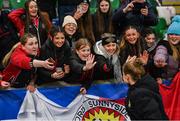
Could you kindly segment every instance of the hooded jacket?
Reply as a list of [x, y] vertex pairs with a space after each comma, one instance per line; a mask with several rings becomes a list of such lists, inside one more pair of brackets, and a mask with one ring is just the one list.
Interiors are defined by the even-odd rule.
[[111, 56], [110, 55], [109, 56], [107, 52], [102, 45], [102, 41], [98, 41], [94, 46], [94, 51], [96, 55], [96, 57], [95, 61], [97, 62], [95, 66], [95, 77], [93, 78], [98, 79], [113, 79], [113, 78], [117, 80], [118, 81], [122, 81], [121, 70], [120, 62], [119, 61], [118, 52], [117, 52]]

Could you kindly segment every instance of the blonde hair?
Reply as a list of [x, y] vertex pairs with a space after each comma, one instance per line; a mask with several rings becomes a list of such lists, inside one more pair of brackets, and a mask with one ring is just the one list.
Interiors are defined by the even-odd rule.
[[145, 74], [145, 70], [143, 64], [143, 63], [140, 58], [136, 58], [134, 61], [130, 61], [126, 62], [123, 66], [123, 73], [126, 74], [130, 74], [133, 80], [137, 81], [137, 80], [141, 79], [141, 77]]
[[175, 46], [170, 43], [169, 43], [173, 53], [173, 55], [172, 55], [174, 60], [177, 61], [179, 61], [180, 59], [180, 46], [179, 45]]
[[[126, 46], [128, 42], [127, 42], [126, 38], [125, 34], [126, 36], [126, 31], [130, 30], [128, 29], [133, 29], [137, 31], [137, 33], [139, 33], [140, 34], [138, 29], [136, 28], [138, 27], [132, 26], [127, 26], [124, 30], [122, 35], [123, 35], [119, 44], [119, 51], [122, 52]], [[140, 35], [136, 43], [134, 44], [138, 46], [138, 49], [137, 47], [138, 51], [139, 55], [142, 49], [141, 44], [141, 37]]]
[[18, 43], [14, 45], [11, 49], [5, 56], [2, 61], [2, 64], [5, 68], [9, 62], [10, 58], [10, 57], [13, 52], [17, 47], [18, 45], [19, 47], [20, 43], [19, 41]]
[[28, 39], [28, 38], [32, 38], [35, 37], [35, 36], [29, 33], [28, 33], [24, 34], [24, 35], [20, 40], [20, 42], [19, 42], [12, 47], [10, 51], [6, 54], [2, 61], [2, 65], [5, 67], [8, 65], [10, 58], [13, 52], [20, 44], [25, 45]]

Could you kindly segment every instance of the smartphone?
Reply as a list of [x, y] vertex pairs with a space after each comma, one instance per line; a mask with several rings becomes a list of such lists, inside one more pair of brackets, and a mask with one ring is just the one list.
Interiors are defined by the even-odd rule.
[[62, 72], [63, 71], [62, 67], [56, 67], [56, 72]]
[[50, 62], [54, 64], [55, 64], [55, 60], [54, 62], [53, 58], [50, 57], [48, 60]]
[[144, 9], [146, 5], [146, 2], [142, 3], [140, 3], [136, 2], [132, 4], [134, 5], [133, 12], [136, 13], [140, 13], [140, 11], [143, 7]]
[[83, 8], [81, 4], [77, 6], [79, 7], [77, 8], [79, 12], [80, 10], [80, 13], [83, 13], [83, 11], [84, 13]]

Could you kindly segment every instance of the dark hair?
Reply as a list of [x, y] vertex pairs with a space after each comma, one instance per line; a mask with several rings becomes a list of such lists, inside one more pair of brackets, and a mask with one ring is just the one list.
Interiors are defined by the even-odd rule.
[[[96, 1], [98, 2], [97, 6], [97, 10], [95, 14], [96, 18], [96, 23], [95, 21], [97, 32], [96, 30], [98, 36], [99, 35], [100, 35], [104, 33], [104, 32], [108, 32], [113, 33], [114, 31], [112, 20], [112, 14], [113, 14], [110, 0], [100, 0]], [[106, 14], [106, 19], [108, 19], [108, 21], [104, 21], [104, 13], [101, 12], [100, 7], [100, 3], [103, 1], [105, 1], [109, 3], [109, 9], [107, 13]], [[106, 31], [105, 29], [105, 22], [109, 22], [108, 25], [108, 27]]]
[[[29, 24], [31, 23], [30, 19], [31, 20], [29, 13], [29, 6], [30, 2], [35, 2], [36, 4], [38, 3], [34, 0], [27, 0], [24, 5], [25, 11], [25, 15], [26, 13], [25, 18], [25, 32], [28, 33], [29, 31]], [[40, 18], [42, 22], [43, 23], [44, 23], [46, 30], [47, 28], [47, 33], [49, 28], [48, 25], [49, 23], [48, 22], [43, 15], [42, 16], [39, 8], [37, 4], [38, 9], [37, 13]]]
[[57, 35], [58, 31], [59, 32], [63, 33], [60, 28], [56, 26], [52, 26], [49, 32], [49, 33], [52, 38]]
[[105, 33], [101, 35], [102, 45], [104, 45], [108, 44], [112, 42], [113, 43], [117, 43], [117, 39], [115, 35], [110, 33]]
[[141, 79], [141, 77], [145, 74], [145, 70], [143, 64], [143, 63], [140, 58], [136, 58], [134, 61], [130, 61], [126, 62], [123, 66], [123, 73], [126, 74], [130, 74], [133, 80], [137, 81], [137, 80]]
[[[91, 43], [92, 44], [96, 43], [95, 42], [95, 39], [93, 31], [92, 18], [91, 14], [90, 13], [90, 7], [89, 5], [87, 12], [85, 13], [77, 20], [76, 21], [78, 25], [78, 29], [77, 30], [80, 34], [81, 32], [82, 37], [87, 37], [88, 39]], [[77, 9], [73, 12], [75, 13], [77, 10]]]
[[144, 38], [151, 34], [154, 34], [156, 37], [155, 33], [152, 28], [146, 28], [146, 30], [145, 28], [143, 32], [142, 30], [142, 35]]

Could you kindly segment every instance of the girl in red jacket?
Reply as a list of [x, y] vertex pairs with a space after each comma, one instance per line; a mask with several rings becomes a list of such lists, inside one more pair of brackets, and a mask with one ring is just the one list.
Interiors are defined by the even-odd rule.
[[[36, 70], [36, 67], [43, 67], [48, 69], [52, 69], [54, 68], [54, 64], [47, 59], [46, 61], [37, 60], [36, 57], [38, 54], [38, 43], [36, 37], [31, 34], [25, 34], [21, 39], [20, 43], [17, 43], [5, 57], [3, 60], [3, 64], [5, 67], [5, 68], [2, 73], [2, 79], [1, 86], [7, 87], [2, 83], [6, 83], [3, 81], [9, 82], [12, 87], [24, 87], [30, 84], [33, 84], [34, 82]], [[8, 83], [7, 85], [9, 85]]]
[[44, 16], [42, 16], [40, 11], [35, 0], [28, 0], [25, 2], [25, 6], [24, 8], [20, 8], [12, 11], [8, 16], [9, 18], [14, 24], [18, 30], [20, 34], [21, 38], [24, 34], [25, 33], [30, 33], [34, 35], [36, 35], [38, 42], [39, 48], [41, 48], [41, 45], [46, 41], [48, 33], [48, 31], [51, 25], [51, 23], [48, 18], [47, 18]]

